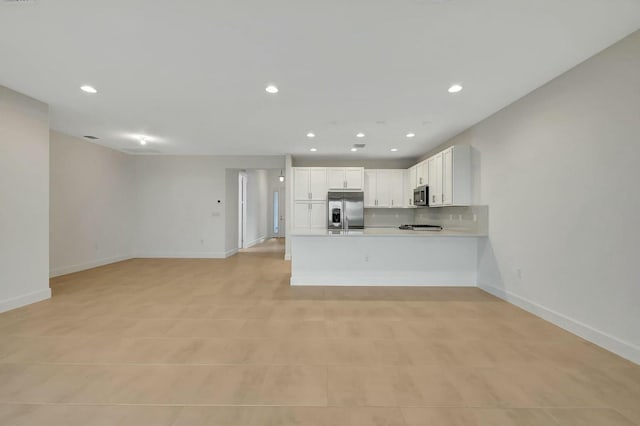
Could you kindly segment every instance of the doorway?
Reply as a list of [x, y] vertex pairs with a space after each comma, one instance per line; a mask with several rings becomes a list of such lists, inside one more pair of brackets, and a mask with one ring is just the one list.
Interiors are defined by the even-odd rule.
[[283, 237], [285, 233], [284, 231], [285, 227], [284, 220], [285, 207], [284, 198], [285, 191], [284, 190], [284, 186], [274, 187], [273, 194], [273, 200], [272, 205], [273, 209], [272, 216], [273, 221], [272, 224], [272, 237]]
[[239, 172], [238, 177], [238, 248], [242, 250], [245, 246], [246, 236], [246, 229], [247, 213], [246, 208], [247, 180], [247, 176], [245, 172]]

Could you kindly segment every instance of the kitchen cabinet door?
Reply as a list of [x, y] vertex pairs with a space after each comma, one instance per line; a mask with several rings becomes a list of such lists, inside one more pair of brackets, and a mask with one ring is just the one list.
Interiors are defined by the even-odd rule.
[[294, 228], [310, 228], [310, 203], [306, 202], [296, 202], [294, 205]]
[[327, 197], [327, 173], [325, 168], [310, 168], [309, 175], [309, 186], [310, 200], [326, 201]]
[[404, 174], [404, 170], [391, 170], [390, 173], [390, 207], [399, 208], [406, 206], [406, 201], [404, 200], [405, 190]]
[[413, 166], [406, 171], [405, 200], [406, 206], [410, 207], [414, 207], [413, 202], [413, 191], [418, 185], [416, 184], [417, 180], [417, 166]]
[[429, 161], [425, 160], [416, 166], [416, 187], [418, 186], [429, 185]]
[[429, 181], [429, 206], [442, 206], [442, 154], [440, 153], [428, 159]]
[[294, 168], [294, 200], [309, 200], [310, 198], [309, 184], [310, 174], [310, 168]]
[[345, 183], [346, 181], [345, 189], [354, 190], [362, 190], [364, 181], [364, 168], [353, 167], [351, 168], [345, 168]]
[[377, 170], [365, 170], [364, 175], [364, 208], [371, 208], [376, 207], [377, 187]]
[[328, 225], [327, 222], [327, 203], [310, 203], [309, 216], [309, 227], [312, 228], [326, 229]]
[[345, 168], [329, 168], [327, 170], [327, 174], [328, 190], [338, 190], [345, 189], [346, 185]]
[[375, 207], [391, 207], [392, 189], [392, 170], [378, 170], [376, 178], [376, 198]]
[[453, 205], [453, 184], [454, 186], [453, 178], [453, 148], [449, 148], [442, 152], [442, 205]]

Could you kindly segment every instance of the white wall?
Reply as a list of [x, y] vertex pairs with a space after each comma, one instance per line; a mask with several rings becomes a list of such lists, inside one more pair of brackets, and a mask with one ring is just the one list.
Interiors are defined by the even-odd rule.
[[636, 362], [640, 362], [640, 225], [640, 51], [640, 31], [630, 36], [458, 136], [441, 147], [453, 144], [470, 144], [473, 148], [476, 171], [474, 192], [476, 204], [489, 204], [489, 243], [481, 250], [479, 280], [484, 288]]
[[226, 230], [227, 212], [233, 212], [232, 207], [227, 205], [227, 169], [278, 168], [284, 167], [284, 157], [256, 157], [242, 156], [238, 157], [210, 156], [136, 156], [135, 161], [136, 200], [135, 251], [137, 257], [225, 257], [233, 247], [229, 247], [230, 233]]
[[225, 257], [235, 254], [238, 250], [239, 234], [239, 184], [238, 180], [239, 176], [239, 170], [235, 169], [226, 169], [225, 174], [226, 179], [225, 186], [226, 205], [225, 206], [225, 233], [226, 237], [225, 248]]
[[132, 238], [135, 215], [133, 207], [135, 194], [133, 169], [134, 161], [132, 156], [70, 136], [51, 131], [50, 164], [50, 275], [57, 276], [129, 258], [132, 256]]
[[48, 281], [49, 269], [49, 138], [48, 105], [13, 91], [0, 85], [0, 312], [49, 298], [51, 294]]

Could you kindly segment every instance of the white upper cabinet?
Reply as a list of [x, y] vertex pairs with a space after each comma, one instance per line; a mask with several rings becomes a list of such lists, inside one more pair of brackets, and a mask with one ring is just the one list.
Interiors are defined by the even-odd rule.
[[466, 206], [471, 204], [471, 151], [469, 146], [452, 146], [428, 159], [429, 175], [429, 207], [454, 206]]
[[329, 190], [357, 190], [361, 191], [363, 189], [364, 181], [364, 168], [356, 167], [348, 167], [346, 168], [331, 168], [327, 169], [328, 186]]
[[396, 208], [407, 207], [406, 201], [404, 200], [405, 196], [405, 170], [391, 170], [390, 177], [390, 193], [391, 207]]
[[308, 168], [298, 168], [297, 166], [294, 170], [294, 196], [296, 201], [308, 200], [311, 201], [326, 201], [327, 193], [327, 175], [326, 168], [318, 168], [314, 167]]
[[355, 190], [362, 190], [364, 187], [364, 168], [357, 167], [345, 168], [346, 189]]
[[406, 192], [404, 178], [405, 170], [390, 170], [365, 170], [365, 188], [364, 205], [368, 208], [401, 208], [406, 206], [404, 200]]
[[442, 205], [442, 152], [428, 159], [429, 181], [429, 206], [437, 207]]
[[429, 165], [428, 160], [424, 160], [424, 161], [416, 165], [416, 184], [414, 188], [419, 186], [428, 185], [429, 183]]
[[310, 195], [309, 184], [310, 172], [309, 168], [294, 168], [294, 196], [295, 200], [310, 200]]
[[417, 186], [417, 166], [413, 166], [406, 171], [405, 194], [405, 205], [408, 207], [415, 207], [413, 203], [413, 194], [414, 190]]
[[364, 199], [364, 207], [369, 208], [376, 207], [377, 193], [377, 170], [365, 170], [365, 175], [364, 179], [365, 183]]
[[453, 205], [453, 148], [450, 148], [442, 152], [442, 205]]

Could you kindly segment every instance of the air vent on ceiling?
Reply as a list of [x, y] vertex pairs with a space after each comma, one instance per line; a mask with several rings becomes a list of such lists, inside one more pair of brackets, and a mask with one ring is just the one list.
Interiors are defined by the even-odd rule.
[[362, 149], [366, 147], [366, 144], [362, 143], [356, 143], [358, 144], [353, 144], [354, 149], [355, 148]]
[[86, 139], [94, 140], [98, 140], [99, 138], [99, 137], [91, 135], [84, 135], [86, 136], [82, 136]]

